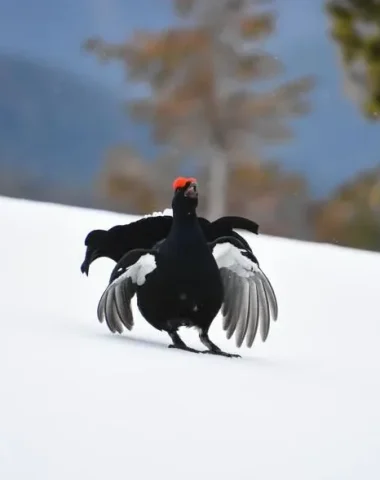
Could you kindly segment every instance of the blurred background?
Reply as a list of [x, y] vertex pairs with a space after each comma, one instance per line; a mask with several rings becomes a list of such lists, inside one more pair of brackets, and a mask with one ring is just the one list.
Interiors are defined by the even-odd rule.
[[211, 219], [226, 214], [244, 215], [258, 222], [262, 233], [380, 251], [380, 0], [38, 0], [0, 0], [0, 195], [139, 214], [170, 207], [172, 179], [177, 175], [197, 176], [202, 197], [199, 213]]

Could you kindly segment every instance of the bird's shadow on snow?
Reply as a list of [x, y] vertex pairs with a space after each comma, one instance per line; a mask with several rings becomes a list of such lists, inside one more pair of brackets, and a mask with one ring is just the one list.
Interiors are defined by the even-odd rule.
[[224, 360], [224, 361], [248, 364], [246, 363], [254, 364], [261, 367], [274, 368], [278, 367], [280, 363], [278, 359], [270, 359], [262, 357], [254, 356], [245, 352], [240, 352], [241, 358], [234, 358], [212, 355], [196, 354], [192, 352], [188, 352], [169, 348], [170, 340], [168, 342], [150, 339], [139, 336], [128, 336], [128, 334], [110, 334], [107, 332], [93, 332], [87, 332], [87, 336], [94, 337], [102, 341], [113, 342], [126, 345], [127, 344], [134, 347], [154, 348], [155, 349], [162, 352], [166, 351], [172, 355], [176, 354], [193, 356], [204, 359], [206, 361], [217, 358]]
[[95, 334], [97, 338], [102, 338], [103, 340], [116, 342], [125, 344], [128, 343], [132, 346], [141, 347], [145, 347], [154, 348], [162, 351], [168, 348], [168, 343], [153, 340], [144, 338], [137, 336], [129, 336], [126, 334], [117, 334], [111, 335], [106, 332], [101, 334], [100, 332]]

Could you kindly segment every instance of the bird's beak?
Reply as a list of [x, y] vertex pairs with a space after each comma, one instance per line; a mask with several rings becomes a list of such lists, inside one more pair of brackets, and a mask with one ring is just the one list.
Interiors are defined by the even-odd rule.
[[190, 198], [198, 198], [198, 196], [197, 187], [195, 183], [191, 183], [184, 193], [184, 196]]

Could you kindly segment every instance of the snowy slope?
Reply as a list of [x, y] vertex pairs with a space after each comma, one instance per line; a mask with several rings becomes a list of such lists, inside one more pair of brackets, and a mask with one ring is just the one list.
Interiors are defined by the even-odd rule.
[[[254, 249], [277, 292], [280, 310], [279, 321], [273, 325], [266, 343], [257, 342], [252, 350], [241, 349], [242, 360], [199, 355], [167, 349], [168, 338], [138, 318], [133, 333], [113, 335], [96, 320], [96, 306], [114, 263], [105, 259], [94, 262], [88, 279], [79, 273], [84, 251], [83, 240], [89, 230], [127, 222], [130, 218], [120, 215], [0, 198], [1, 233], [0, 312], [0, 480], [148, 479], [187, 480], [206, 478], [224, 480], [323, 480], [380, 479], [380, 330], [378, 314], [380, 255], [261, 236], [251, 238]], [[217, 320], [212, 328], [211, 338], [228, 351], [236, 351], [232, 342], [225, 339], [220, 324]], [[184, 333], [184, 339], [199, 347], [195, 332]]]

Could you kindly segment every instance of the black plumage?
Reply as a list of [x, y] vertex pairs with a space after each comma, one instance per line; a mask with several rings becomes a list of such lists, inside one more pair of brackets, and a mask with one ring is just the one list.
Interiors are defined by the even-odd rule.
[[[127, 246], [119, 244], [120, 230], [115, 230], [117, 239], [107, 243], [107, 232], [103, 236], [103, 242], [96, 249], [99, 255], [108, 256], [117, 262], [108, 285], [99, 302], [98, 309], [98, 318], [101, 322], [105, 319], [110, 331], [122, 333], [123, 327], [132, 330], [134, 322], [130, 302], [137, 294], [137, 305], [143, 317], [154, 327], [169, 334], [173, 343], [170, 347], [196, 351], [186, 346], [178, 334], [178, 329], [183, 326], [198, 328], [200, 341], [207, 347], [206, 353], [233, 356], [222, 351], [209, 338], [208, 331], [218, 312], [222, 307], [223, 327], [228, 338], [235, 334], [236, 344], [240, 348], [245, 338], [248, 347], [252, 346], [259, 324], [262, 340], [266, 340], [269, 331], [270, 317], [276, 320], [278, 312], [276, 296], [269, 281], [262, 271], [247, 242], [230, 227], [221, 226], [219, 231], [229, 233], [217, 235], [218, 226], [200, 221], [196, 214], [198, 201], [197, 186], [193, 181], [177, 186], [172, 203], [174, 217], [151, 217], [143, 220], [159, 219], [158, 225], [159, 233], [150, 231], [148, 240], [144, 237], [145, 225], [138, 236], [135, 229], [133, 238]], [[115, 245], [120, 246], [117, 255], [113, 249]]]
[[[90, 266], [92, 262], [99, 258], [106, 257], [118, 262], [125, 254], [134, 249], [139, 248], [152, 248], [167, 237], [172, 226], [173, 221], [173, 217], [168, 215], [162, 215], [143, 218], [125, 225], [117, 225], [108, 230], [94, 230], [89, 233], [85, 240], [86, 252], [84, 260], [81, 266], [81, 271], [88, 275]], [[207, 241], [211, 242], [222, 236], [232, 236], [240, 240], [246, 249], [251, 250], [249, 245], [243, 237], [233, 230], [238, 229], [246, 230], [257, 235], [259, 227], [254, 221], [238, 216], [225, 216], [211, 222], [202, 217], [198, 217], [198, 221]]]

